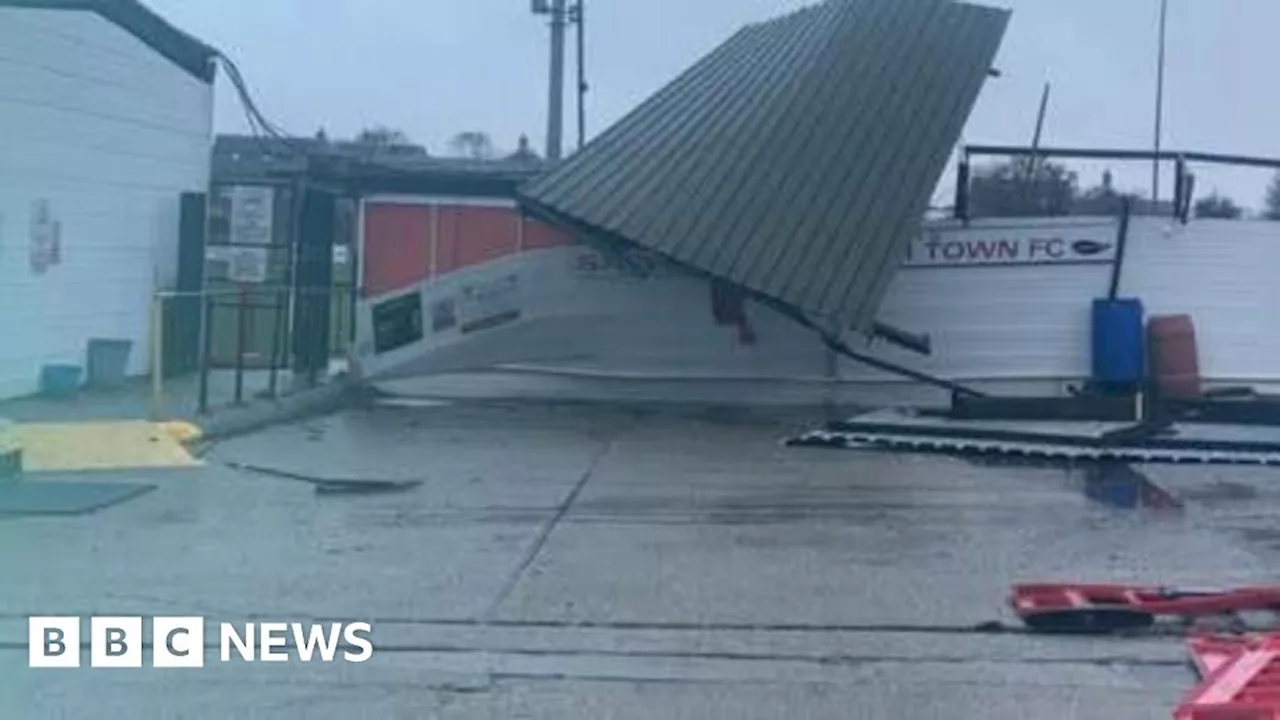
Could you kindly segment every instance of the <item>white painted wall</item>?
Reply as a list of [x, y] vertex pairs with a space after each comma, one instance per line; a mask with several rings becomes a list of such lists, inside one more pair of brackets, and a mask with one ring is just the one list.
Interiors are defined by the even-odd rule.
[[[86, 343], [92, 337], [129, 339], [135, 343], [130, 371], [146, 373], [149, 300], [154, 288], [172, 285], [176, 271], [180, 192], [207, 189], [212, 137], [212, 89], [121, 28], [91, 12], [0, 8], [0, 330], [0, 399], [36, 392], [40, 367], [50, 362], [84, 364]], [[62, 262], [42, 275], [33, 273], [29, 261], [31, 214], [36, 200], [47, 200], [61, 226]]]

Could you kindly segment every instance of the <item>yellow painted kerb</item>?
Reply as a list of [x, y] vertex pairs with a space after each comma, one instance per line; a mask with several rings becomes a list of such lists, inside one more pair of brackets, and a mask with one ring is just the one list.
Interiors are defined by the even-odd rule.
[[188, 467], [201, 464], [183, 447], [181, 438], [198, 437], [199, 429], [186, 424], [154, 423], [139, 421], [117, 421], [56, 424], [18, 424], [16, 433], [23, 450], [23, 468], [25, 472], [100, 470], [113, 469]]

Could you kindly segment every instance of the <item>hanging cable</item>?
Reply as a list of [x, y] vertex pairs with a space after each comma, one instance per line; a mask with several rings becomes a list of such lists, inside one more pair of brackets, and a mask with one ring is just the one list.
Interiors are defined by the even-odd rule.
[[[216, 55], [239, 98], [252, 134], [260, 139], [265, 135], [277, 141], [286, 148], [300, 155], [307, 155], [309, 150], [279, 126], [267, 119], [258, 107], [238, 66], [225, 53], [218, 51]], [[264, 150], [269, 150], [264, 142]]]

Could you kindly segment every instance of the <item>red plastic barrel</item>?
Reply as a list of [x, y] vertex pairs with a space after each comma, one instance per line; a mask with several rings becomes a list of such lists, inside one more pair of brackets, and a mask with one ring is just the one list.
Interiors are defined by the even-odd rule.
[[1148, 323], [1148, 341], [1153, 379], [1161, 396], [1171, 398], [1193, 398], [1201, 395], [1201, 380], [1198, 363], [1198, 351], [1194, 323], [1189, 315], [1153, 316]]

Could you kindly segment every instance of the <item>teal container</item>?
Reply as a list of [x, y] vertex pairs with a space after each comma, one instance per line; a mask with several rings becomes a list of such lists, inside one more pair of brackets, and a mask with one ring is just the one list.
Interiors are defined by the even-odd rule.
[[126, 340], [104, 339], [91, 339], [88, 344], [88, 363], [86, 385], [94, 389], [112, 389], [122, 387], [127, 382], [127, 369], [133, 342]]
[[60, 398], [67, 398], [75, 396], [79, 390], [81, 381], [82, 369], [79, 365], [52, 364], [42, 367], [40, 388], [43, 395], [47, 397]]

